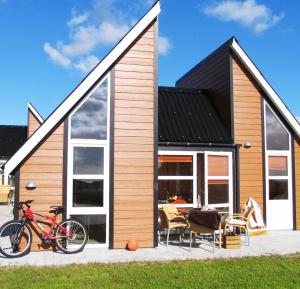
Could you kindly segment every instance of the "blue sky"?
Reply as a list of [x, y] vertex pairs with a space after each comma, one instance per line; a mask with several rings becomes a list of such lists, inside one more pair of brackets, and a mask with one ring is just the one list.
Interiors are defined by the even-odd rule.
[[[47, 117], [52, 111], [73, 89], [82, 79], [93, 65], [107, 53], [121, 36], [144, 14], [153, 2], [152, 0], [89, 0], [63, 0], [42, 1], [36, 0], [0, 0], [0, 31], [1, 39], [0, 52], [1, 105], [0, 124], [27, 124], [27, 102], [31, 101], [43, 117]], [[159, 45], [160, 49], [159, 64], [159, 84], [173, 86], [176, 80], [188, 70], [229, 38], [234, 35], [290, 109], [296, 116], [300, 116], [300, 53], [300, 18], [297, 13], [300, 9], [300, 1], [248, 0], [227, 0], [221, 1], [201, 0], [161, 0], [162, 11], [159, 18]]]

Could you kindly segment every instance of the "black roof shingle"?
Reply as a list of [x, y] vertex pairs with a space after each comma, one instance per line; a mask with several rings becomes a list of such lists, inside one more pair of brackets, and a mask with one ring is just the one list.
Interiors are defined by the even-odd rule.
[[233, 143], [230, 136], [217, 113], [209, 99], [208, 92], [204, 90], [184, 88], [174, 87], [158, 87], [158, 142], [161, 143], [165, 142], [190, 143], [208, 143], [229, 144]]

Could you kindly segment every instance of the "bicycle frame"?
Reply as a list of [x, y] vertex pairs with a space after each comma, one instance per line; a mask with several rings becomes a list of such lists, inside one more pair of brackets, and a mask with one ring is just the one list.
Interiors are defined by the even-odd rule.
[[[73, 232], [69, 232], [66, 228], [62, 226], [57, 222], [56, 217], [55, 217], [48, 215], [41, 214], [33, 211], [29, 208], [26, 208], [25, 212], [23, 209], [24, 215], [24, 217], [23, 222], [26, 223], [28, 219], [29, 220], [34, 222], [42, 233], [44, 237], [50, 240], [53, 240], [61, 238], [61, 236], [54, 236], [54, 232], [57, 227], [58, 227], [62, 230], [65, 235], [64, 237], [70, 237], [72, 238], [74, 233]], [[47, 232], [44, 228], [40, 223], [42, 223], [34, 216], [38, 216], [42, 217], [51, 222], [51, 226], [49, 232]]]

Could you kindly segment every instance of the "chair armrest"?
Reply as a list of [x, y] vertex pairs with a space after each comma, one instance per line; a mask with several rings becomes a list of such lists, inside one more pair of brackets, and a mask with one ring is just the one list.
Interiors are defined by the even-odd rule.
[[169, 218], [169, 221], [179, 220], [186, 221], [188, 220], [183, 216], [181, 215], [176, 215], [178, 216], [175, 216], [171, 218]]

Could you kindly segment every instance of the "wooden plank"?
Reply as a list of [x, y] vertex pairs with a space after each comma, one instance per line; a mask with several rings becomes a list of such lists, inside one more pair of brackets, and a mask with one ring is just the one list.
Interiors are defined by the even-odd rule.
[[[153, 66], [138, 65], [132, 64], [122, 64], [120, 63], [116, 65], [115, 70], [118, 71], [140, 72], [145, 73], [154, 73], [154, 69]], [[147, 53], [151, 55], [153, 54], [149, 53]], [[143, 52], [139, 52], [140, 53], [145, 53]], [[134, 53], [138, 53], [138, 52], [134, 52]], [[119, 78], [118, 80], [120, 80]], [[116, 84], [117, 86], [117, 83]]]
[[146, 188], [142, 189], [136, 188], [115, 188], [114, 192], [115, 194], [115, 196], [151, 196], [153, 197], [154, 192], [154, 188]]
[[32, 180], [58, 180], [62, 181], [63, 177], [63, 175], [62, 173], [50, 172], [41, 172], [37, 173], [33, 172], [22, 172], [21, 179]]
[[115, 167], [120, 167], [120, 168], [128, 166], [139, 167], [153, 167], [154, 160], [152, 159], [154, 158], [143, 158], [135, 159], [127, 158], [124, 158], [120, 159], [115, 159], [114, 164], [115, 162]]
[[[128, 85], [136, 87], [143, 87], [147, 86], [149, 87], [153, 87], [154, 83], [153, 79], [137, 79], [125, 78], [127, 79], [121, 78], [115, 78], [115, 80], [118, 86], [128, 86]], [[151, 73], [151, 75], [149, 77], [153, 75]], [[145, 74], [147, 73], [142, 73]]]
[[115, 179], [116, 181], [129, 180], [133, 181], [140, 180], [140, 181], [144, 180], [149, 181], [153, 181], [154, 179], [153, 172], [149, 174], [135, 174], [129, 173], [115, 174]]
[[115, 144], [115, 152], [137, 152], [135, 151], [144, 152], [152, 152], [153, 154], [154, 146], [153, 144]]
[[143, 136], [143, 138], [141, 138], [137, 136], [130, 136], [132, 137], [124, 136], [115, 136], [114, 140], [115, 144], [143, 144], [147, 145], [151, 144], [151, 146], [154, 142], [154, 140], [152, 136], [151, 137], [147, 137]]
[[153, 126], [153, 121], [154, 121], [152, 116], [148, 116], [130, 115], [119, 115], [115, 116], [115, 122], [128, 122], [135, 123], [133, 122], [139, 123], [143, 122], [144, 123], [151, 123]]
[[[137, 134], [138, 134], [136, 129], [125, 129], [127, 130], [121, 129], [116, 129], [115, 132], [115, 136], [120, 137], [124, 137], [137, 136]], [[153, 130], [140, 130], [141, 138], [146, 137], [154, 137], [153, 132]]]
[[123, 180], [121, 181], [115, 181], [114, 184], [115, 188], [118, 189], [136, 189], [136, 188], [140, 189], [144, 189], [153, 188], [153, 181], [146, 181], [136, 180], [135, 182]]
[[131, 115], [144, 116], [149, 116], [153, 117], [154, 116], [154, 112], [153, 109], [143, 108], [129, 108], [119, 107], [115, 107], [115, 114], [118, 115], [126, 115], [130, 114]]
[[134, 93], [138, 94], [143, 93], [149, 93], [147, 94], [153, 93], [154, 95], [154, 88], [152, 87], [141, 87], [135, 86], [137, 87], [132, 86], [120, 85], [116, 85], [115, 90], [116, 93]]
[[33, 164], [29, 164], [27, 165], [22, 167], [22, 172], [25, 173], [38, 173], [42, 172], [57, 173], [61, 173], [63, 172], [63, 168], [61, 165], [57, 165], [39, 164], [41, 165]]
[[[118, 79], [119, 82], [122, 79], [128, 79], [139, 80], [143, 80], [154, 81], [154, 75], [151, 73], [147, 72], [143, 72], [125, 71], [127, 72], [121, 71], [116, 71], [115, 74], [115, 79]], [[133, 65], [135, 65], [135, 63], [130, 63]], [[150, 64], [147, 65], [151, 65], [151, 62]]]
[[149, 130], [153, 131], [153, 123], [149, 123], [139, 122], [141, 123], [135, 122], [127, 122], [129, 121], [120, 122], [116, 121], [115, 124], [115, 129], [132, 130]]
[[153, 101], [149, 101], [135, 100], [134, 101], [130, 100], [116, 100], [115, 103], [116, 107], [129, 108], [139, 108], [152, 109], [154, 108], [154, 104]]

